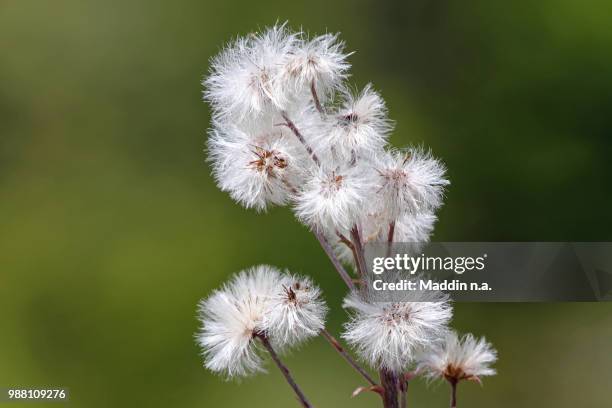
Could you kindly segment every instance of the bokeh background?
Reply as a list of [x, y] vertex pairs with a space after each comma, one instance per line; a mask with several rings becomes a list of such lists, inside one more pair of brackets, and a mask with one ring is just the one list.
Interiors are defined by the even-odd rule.
[[[283, 208], [261, 215], [240, 208], [214, 186], [203, 152], [210, 111], [201, 100], [200, 80], [208, 68], [208, 60], [230, 38], [282, 20], [315, 33], [340, 31], [352, 51], [353, 81], [361, 87], [371, 80], [387, 100], [391, 117], [397, 121], [393, 144], [425, 144], [447, 163], [452, 181], [434, 238], [440, 241], [595, 241], [612, 239], [612, 139], [612, 8], [607, 1], [544, 0], [532, 3], [492, 1], [270, 1], [5, 0], [0, 3], [0, 386], [68, 386], [74, 407], [297, 407], [277, 369], [238, 384], [217, 379], [203, 368], [194, 342], [196, 303], [235, 271], [257, 263], [270, 263], [314, 276], [332, 307], [329, 329], [337, 335], [346, 316], [339, 306], [344, 289], [313, 237]], [[603, 304], [457, 304], [454, 327], [488, 337], [499, 350], [498, 376], [485, 379], [483, 388], [473, 383], [459, 386], [459, 407], [609, 407], [612, 363], [612, 306]], [[361, 379], [318, 338], [285, 359], [316, 407], [378, 407], [376, 395], [348, 398]], [[411, 384], [410, 406], [446, 407], [449, 394], [445, 384]]]

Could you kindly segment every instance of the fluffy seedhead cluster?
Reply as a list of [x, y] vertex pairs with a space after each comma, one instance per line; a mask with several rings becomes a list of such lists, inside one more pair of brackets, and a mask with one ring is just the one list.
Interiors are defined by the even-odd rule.
[[271, 344], [281, 350], [304, 341], [318, 334], [324, 325], [327, 308], [320, 296], [320, 290], [307, 278], [289, 274], [267, 265], [261, 265], [238, 273], [225, 285], [199, 304], [199, 310], [203, 324], [201, 330], [197, 335], [197, 341], [203, 349], [206, 367], [212, 371], [223, 374], [228, 377], [245, 376], [262, 370], [262, 361], [256, 341], [258, 337], [267, 339]]
[[[447, 181], [445, 166], [426, 149], [419, 147], [393, 148], [387, 144], [393, 125], [381, 96], [370, 83], [357, 92], [347, 82], [350, 66], [343, 42], [334, 33], [311, 37], [301, 32], [290, 31], [284, 24], [236, 39], [212, 60], [210, 72], [204, 82], [204, 98], [212, 108], [212, 123], [207, 144], [208, 156], [218, 186], [244, 207], [264, 211], [273, 206], [290, 206], [296, 217], [313, 232], [349, 289], [343, 306], [351, 313], [343, 336], [372, 368], [381, 372], [381, 385], [377, 384], [349, 355], [324, 328], [325, 305], [320, 298], [320, 291], [310, 280], [263, 266], [241, 273], [200, 304], [201, 330], [197, 338], [203, 350], [206, 367], [231, 377], [247, 375], [263, 369], [258, 338], [282, 371], [304, 406], [310, 405], [273, 350], [284, 350], [320, 333], [333, 345], [370, 384], [371, 389], [384, 395], [385, 406], [393, 406], [391, 394], [402, 389], [402, 381], [415, 365], [417, 353], [432, 357], [421, 361], [422, 372], [435, 372], [444, 338], [447, 349], [451, 347], [446, 334], [453, 311], [449, 299], [442, 295], [406, 302], [374, 302], [366, 292], [364, 245], [374, 242], [411, 242], [416, 248], [428, 241], [436, 220], [435, 212], [442, 204]], [[461, 360], [465, 378], [479, 376], [465, 365], [483, 348], [471, 346], [471, 337], [455, 348], [463, 350]]]

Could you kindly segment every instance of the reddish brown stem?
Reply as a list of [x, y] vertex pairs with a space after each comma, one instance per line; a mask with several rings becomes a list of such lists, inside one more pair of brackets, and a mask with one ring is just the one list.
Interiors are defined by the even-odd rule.
[[314, 233], [320, 243], [322, 247], [334, 266], [336, 270], [340, 276], [346, 284], [350, 290], [354, 290], [355, 286], [351, 278], [335, 255], [329, 243], [325, 237], [322, 233], [315, 230]]
[[357, 269], [357, 273], [358, 273], [360, 279], [363, 279], [364, 275], [364, 273], [361, 269], [361, 263], [357, 261], [358, 257], [358, 254], [355, 247], [351, 241], [345, 236], [341, 233], [337, 231], [336, 233], [338, 236], [341, 242], [347, 246], [351, 251], [355, 260], [355, 264]]
[[400, 407], [402, 408], [406, 408], [407, 406], [407, 395], [409, 382], [401, 377], [399, 385], [400, 393]]
[[376, 386], [377, 384], [362, 367], [360, 367], [356, 361], [350, 356], [338, 341], [337, 339], [333, 337], [330, 333], [323, 329], [321, 332], [322, 335], [336, 350], [365, 380], [373, 386]]
[[325, 115], [325, 112], [320, 102], [318, 95], [316, 91], [316, 85], [314, 80], [312, 80], [310, 88], [311, 92], [315, 106], [317, 110], [321, 115]]
[[355, 248], [355, 252], [354, 253], [355, 257], [355, 261], [362, 275], [361, 278], [365, 280], [365, 275], [367, 271], [363, 248], [359, 231], [356, 225], [351, 229], [351, 236], [353, 244]]
[[382, 396], [383, 400], [383, 406], [386, 408], [399, 408], [398, 401], [398, 379], [396, 375], [390, 371], [381, 368], [380, 372], [381, 384], [384, 388], [384, 392]]
[[388, 242], [390, 245], [393, 241], [394, 237], [395, 225], [395, 221], [391, 221], [389, 225], [388, 236]]
[[394, 237], [395, 225], [395, 221], [393, 221], [389, 223], [389, 226], [387, 240], [387, 257], [391, 257], [392, 245]]
[[308, 144], [298, 129], [288, 116], [284, 111], [280, 113], [285, 121], [285, 125], [290, 129], [300, 142], [305, 148], [315, 163], [320, 167], [321, 164], [317, 156], [312, 149]]
[[266, 335], [262, 334], [258, 334], [257, 336], [261, 341], [263, 345], [269, 353], [271, 357], [295, 393], [299, 400], [301, 404], [304, 408], [312, 408], [312, 406], [307, 399], [304, 394], [295, 381], [287, 367], [283, 364], [276, 352], [270, 343]]
[[450, 379], [448, 380], [451, 386], [450, 406], [452, 408], [456, 408], [457, 404], [456, 391], [457, 393], [457, 385], [458, 381], [455, 379]]

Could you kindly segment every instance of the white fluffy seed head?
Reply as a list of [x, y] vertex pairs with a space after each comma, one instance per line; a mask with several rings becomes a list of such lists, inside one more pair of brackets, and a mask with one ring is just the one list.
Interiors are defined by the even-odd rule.
[[375, 369], [386, 369], [396, 373], [402, 373], [414, 359], [417, 350], [443, 337], [452, 316], [452, 308], [446, 295], [430, 292], [417, 294], [421, 301], [407, 302], [377, 302], [366, 300], [356, 293], [350, 294], [344, 301], [344, 307], [352, 311], [351, 320], [345, 325], [345, 332], [343, 336], [356, 350], [360, 357]]
[[434, 345], [426, 349], [419, 358], [419, 363], [417, 369], [430, 379], [443, 378], [450, 381], [473, 380], [480, 382], [480, 377], [493, 375], [497, 372], [490, 367], [497, 359], [497, 351], [483, 338], [477, 339], [471, 334], [464, 335], [461, 339], [455, 331], [449, 331], [443, 342]]
[[258, 116], [271, 110], [283, 109], [290, 99], [290, 90], [282, 81], [282, 69], [298, 40], [296, 34], [289, 32], [284, 24], [272, 27], [261, 33], [251, 34], [249, 36], [237, 39], [212, 60], [210, 75], [202, 82], [205, 88], [204, 97], [212, 105], [215, 116], [222, 119], [238, 122]]
[[281, 277], [278, 270], [270, 266], [262, 265], [241, 272], [221, 288], [199, 304], [199, 316], [202, 326], [196, 337], [197, 342], [202, 348], [206, 367], [214, 372], [223, 374], [229, 378], [249, 375], [262, 370], [262, 361], [256, 345], [253, 340], [256, 334], [263, 330], [263, 320], [272, 297], [276, 295]]
[[324, 327], [326, 314], [328, 309], [321, 297], [321, 290], [308, 278], [295, 275], [284, 275], [275, 294], [270, 301], [269, 310], [264, 319], [263, 325], [272, 338], [282, 345], [293, 346], [317, 335]]
[[411, 148], [405, 152], [397, 151], [383, 153], [378, 159], [376, 169], [378, 174], [377, 181], [377, 191], [382, 199], [386, 210], [392, 218], [397, 218], [406, 212], [430, 211], [435, 210], [441, 206], [445, 187], [449, 182], [445, 177], [446, 167], [438, 160], [432, 157], [431, 153], [419, 148]]
[[213, 174], [220, 189], [229, 192], [232, 198], [246, 207], [264, 211], [269, 205], [284, 205], [289, 201], [294, 193], [295, 186], [301, 184], [304, 173], [303, 163], [307, 162], [302, 146], [297, 145], [292, 135], [285, 129], [270, 126], [261, 130], [253, 130], [249, 133], [234, 125], [217, 124], [210, 132], [208, 143], [209, 159], [212, 163]]
[[398, 242], [402, 242], [423, 244], [429, 241], [434, 228], [435, 223], [437, 219], [436, 215], [431, 211], [425, 210], [425, 211], [412, 214], [408, 213], [400, 216], [396, 222], [394, 240]]
[[214, 372], [222, 374], [229, 378], [245, 376], [264, 370], [256, 337], [265, 336], [277, 351], [281, 352], [318, 334], [323, 327], [327, 308], [321, 297], [320, 289], [309, 279], [281, 271], [271, 266], [261, 265], [240, 272], [221, 288], [199, 303], [199, 316], [202, 326], [195, 339], [202, 349], [206, 367]]
[[318, 96], [323, 99], [334, 89], [338, 88], [347, 75], [350, 65], [347, 61], [348, 54], [344, 53], [344, 43], [338, 40], [338, 34], [325, 34], [311, 39], [303, 38], [299, 40], [289, 56], [283, 68], [283, 76], [287, 83], [292, 85], [297, 93], [309, 93], [313, 83]]
[[372, 191], [372, 184], [371, 179], [366, 168], [355, 166], [335, 169], [336, 170], [317, 169], [304, 185], [300, 193], [296, 198], [295, 212], [298, 218], [312, 228], [321, 231], [350, 230], [354, 224], [358, 222], [365, 213], [365, 204]]
[[387, 116], [387, 111], [384, 101], [369, 83], [359, 94], [355, 94], [345, 89], [342, 92], [344, 101], [336, 113], [330, 114], [320, 132], [317, 142], [328, 146], [349, 159], [352, 155], [370, 156], [382, 150], [392, 129], [392, 125]]

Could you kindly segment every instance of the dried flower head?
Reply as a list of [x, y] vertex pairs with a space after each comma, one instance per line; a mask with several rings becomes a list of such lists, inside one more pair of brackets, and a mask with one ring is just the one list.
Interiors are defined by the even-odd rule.
[[328, 117], [317, 139], [317, 143], [322, 143], [348, 158], [355, 155], [369, 156], [376, 153], [382, 149], [386, 143], [389, 134], [392, 129], [391, 123], [387, 116], [387, 112], [384, 101], [369, 83], [359, 94], [354, 94], [347, 90], [343, 90], [344, 102], [338, 111]]
[[288, 31], [285, 24], [272, 27], [261, 33], [257, 33], [238, 39], [226, 48], [211, 61], [211, 73], [203, 82], [205, 89], [204, 98], [209, 101], [217, 117], [234, 122], [238, 122], [255, 117], [272, 109], [282, 109], [288, 102], [291, 96], [290, 91], [282, 82], [282, 69], [285, 64], [297, 41], [297, 35]]
[[446, 169], [442, 163], [420, 148], [412, 148], [405, 152], [397, 151], [384, 153], [380, 158], [377, 166], [378, 180], [378, 192], [383, 200], [386, 209], [392, 218], [396, 218], [405, 212], [431, 211], [439, 208], [442, 203], [444, 187], [450, 183], [445, 177]]
[[432, 379], [442, 378], [455, 383], [462, 380], [472, 380], [480, 382], [480, 377], [493, 375], [497, 372], [489, 366], [497, 360], [497, 353], [490, 343], [483, 338], [477, 339], [471, 334], [465, 335], [460, 339], [455, 331], [449, 331], [443, 342], [435, 344], [423, 352], [419, 359], [417, 370]]
[[343, 53], [344, 43], [338, 40], [338, 34], [326, 34], [310, 39], [300, 39], [287, 59], [284, 69], [284, 76], [287, 82], [293, 86], [297, 92], [310, 91], [310, 87], [314, 86], [317, 94], [322, 97], [326, 96], [330, 91], [338, 87], [347, 76], [347, 72], [351, 65], [346, 60], [350, 54]]
[[300, 194], [296, 198], [296, 204], [295, 208], [298, 218], [308, 225], [315, 229], [325, 231], [346, 230], [351, 229], [364, 213], [365, 204], [372, 190], [371, 179], [363, 167], [346, 167], [333, 170], [318, 169], [312, 177], [302, 186]]
[[363, 299], [361, 295], [354, 293], [350, 294], [344, 301], [344, 307], [352, 311], [351, 319], [345, 326], [344, 338], [355, 347], [359, 355], [375, 369], [384, 369], [397, 373], [403, 372], [413, 360], [418, 349], [437, 340], [444, 335], [452, 315], [452, 308], [447, 297], [442, 294], [431, 292], [423, 292], [418, 295], [418, 301], [410, 302], [376, 302]]
[[257, 348], [253, 340], [256, 335], [264, 330], [262, 323], [272, 297], [276, 295], [281, 277], [278, 269], [265, 265], [261, 265], [241, 272], [208, 298], [199, 303], [199, 318], [202, 324], [201, 330], [196, 337], [197, 342], [202, 348], [206, 367], [214, 372], [225, 374], [229, 378], [240, 376], [246, 376], [262, 370], [262, 361]]
[[210, 133], [208, 142], [209, 158], [213, 165], [213, 174], [221, 190], [229, 192], [232, 198], [246, 207], [264, 211], [269, 205], [283, 205], [288, 202], [303, 175], [304, 152], [301, 146], [296, 145], [294, 139], [288, 135], [286, 130], [276, 127], [265, 128], [250, 134], [233, 125], [217, 125]]
[[327, 307], [321, 297], [321, 291], [309, 278], [292, 275], [284, 275], [279, 283], [279, 288], [270, 301], [269, 310], [264, 319], [264, 326], [272, 338], [282, 345], [294, 345], [317, 335], [324, 326]]

